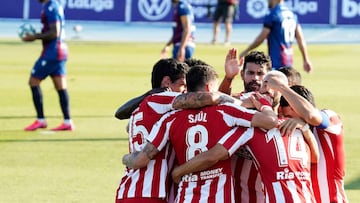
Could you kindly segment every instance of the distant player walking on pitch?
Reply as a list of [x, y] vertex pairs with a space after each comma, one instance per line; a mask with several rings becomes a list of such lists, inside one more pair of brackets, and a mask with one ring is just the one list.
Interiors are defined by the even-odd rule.
[[42, 41], [43, 49], [39, 58], [36, 62], [31, 72], [31, 75], [29, 80], [29, 84], [31, 88], [32, 96], [37, 115], [37, 120], [33, 123], [25, 128], [26, 131], [32, 131], [41, 128], [46, 128], [47, 126], [43, 110], [43, 101], [42, 92], [40, 86], [41, 81], [50, 76], [58, 93], [62, 112], [64, 118], [64, 122], [51, 130], [55, 131], [64, 130], [74, 130], [74, 126], [70, 117], [69, 98], [66, 81], [66, 69], [65, 65], [68, 57], [68, 50], [67, 46], [64, 42], [64, 12], [62, 7], [57, 0], [40, 0], [38, 1], [44, 5], [41, 12], [41, 22], [43, 26], [41, 33], [37, 33], [32, 35], [28, 34], [21, 40], [28, 42], [34, 41], [38, 39]]
[[195, 27], [193, 24], [194, 20], [194, 14], [192, 8], [190, 4], [187, 0], [172, 0], [174, 8], [173, 20], [175, 24], [173, 28], [173, 34], [170, 40], [166, 44], [164, 48], [162, 49], [161, 54], [161, 58], [167, 58], [167, 54], [169, 50], [171, 45], [173, 44], [173, 49], [172, 58], [176, 59], [182, 62], [184, 62], [185, 59], [192, 58], [193, 54], [195, 50], [194, 33]]

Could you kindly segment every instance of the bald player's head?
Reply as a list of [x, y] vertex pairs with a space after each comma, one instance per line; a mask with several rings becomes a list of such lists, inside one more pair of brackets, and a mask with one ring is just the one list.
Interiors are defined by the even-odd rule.
[[288, 86], [288, 80], [287, 76], [283, 73], [282, 72], [275, 70], [271, 70], [273, 71], [269, 71], [264, 77], [261, 88], [260, 89], [260, 93], [269, 95], [273, 100], [273, 108], [277, 110], [278, 104], [279, 106], [281, 94], [277, 91], [274, 90], [269, 87], [268, 83], [270, 80], [273, 81], [278, 81], [278, 84], [282, 84], [283, 85]]

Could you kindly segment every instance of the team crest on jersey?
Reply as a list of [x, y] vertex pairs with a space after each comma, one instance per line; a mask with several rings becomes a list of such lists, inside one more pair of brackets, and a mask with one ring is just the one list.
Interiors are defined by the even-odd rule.
[[159, 20], [163, 18], [170, 12], [172, 5], [171, 1], [169, 0], [139, 0], [138, 3], [138, 8], [141, 15], [145, 18], [149, 20]]

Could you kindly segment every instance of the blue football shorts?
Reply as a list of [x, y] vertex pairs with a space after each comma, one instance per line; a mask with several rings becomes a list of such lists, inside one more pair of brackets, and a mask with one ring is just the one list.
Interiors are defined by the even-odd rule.
[[[191, 44], [191, 45], [186, 46], [185, 49], [185, 59], [193, 58], [192, 57], [193, 55], [195, 50], [195, 46]], [[176, 58], [178, 50], [179, 50], [180, 43], [176, 44], [175, 44], [173, 48], [173, 58]]]
[[66, 65], [66, 60], [60, 60], [62, 61], [54, 60], [48, 60], [41, 58], [39, 58], [36, 62], [31, 72], [31, 76], [42, 80], [44, 79], [48, 76], [65, 76], [66, 74], [66, 68], [65, 63]]

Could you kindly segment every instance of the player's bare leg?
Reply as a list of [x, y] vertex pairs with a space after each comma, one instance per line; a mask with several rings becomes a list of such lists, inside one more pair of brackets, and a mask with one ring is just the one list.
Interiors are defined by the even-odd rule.
[[232, 22], [228, 22], [230, 21], [226, 22], [225, 23], [225, 28], [226, 32], [224, 45], [227, 46], [231, 45], [230, 44], [230, 38], [232, 30]]
[[219, 31], [220, 31], [220, 22], [216, 21], [215, 21], [213, 25], [213, 38], [211, 43], [214, 44], [216, 44]]

